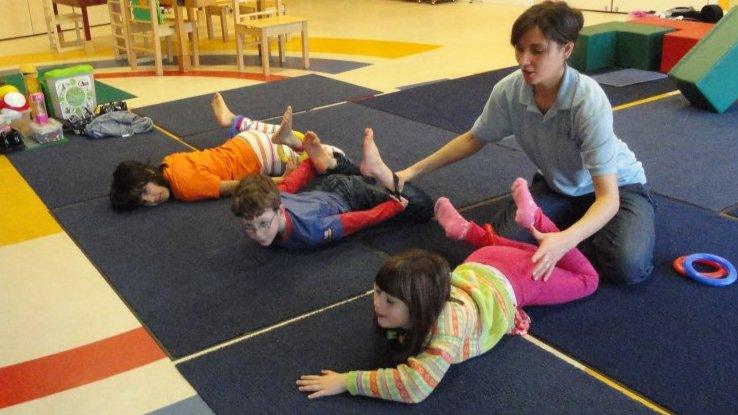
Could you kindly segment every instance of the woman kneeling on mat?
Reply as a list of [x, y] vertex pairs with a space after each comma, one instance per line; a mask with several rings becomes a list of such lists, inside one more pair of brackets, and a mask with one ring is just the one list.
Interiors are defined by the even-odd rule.
[[[648, 191], [643, 167], [634, 154], [614, 133], [612, 108], [602, 88], [591, 78], [566, 65], [583, 24], [582, 14], [561, 2], [545, 1], [526, 10], [513, 24], [511, 40], [520, 69], [496, 83], [481, 114], [469, 131], [457, 137], [428, 157], [397, 173], [401, 183], [415, 178], [470, 156], [489, 143], [495, 143], [512, 134], [539, 171], [532, 180], [531, 191], [546, 213], [563, 231], [546, 234], [541, 242], [535, 261], [557, 262], [565, 253], [578, 245], [606, 281], [625, 284], [641, 282], [649, 276], [653, 268], [654, 228], [654, 207]], [[511, 203], [495, 215], [492, 222], [498, 233], [512, 239], [533, 241], [514, 224], [515, 206]]]
[[[497, 236], [489, 225], [483, 228], [462, 218], [445, 197], [436, 202], [436, 217], [451, 239], [464, 240], [479, 248], [468, 257], [465, 262], [451, 272], [448, 263], [438, 255], [415, 249], [392, 257], [382, 266], [375, 279], [373, 304], [377, 327], [389, 338], [400, 342], [399, 361], [404, 362], [393, 368], [343, 373], [323, 370], [321, 375], [304, 375], [297, 382], [300, 391], [309, 393], [310, 399], [347, 392], [352, 394], [415, 403], [429, 396], [451, 365], [478, 356], [492, 348], [504, 334], [526, 333], [530, 320], [520, 306], [558, 304], [576, 300], [592, 294], [598, 286], [598, 274], [583, 254], [575, 248], [568, 251], [557, 263], [537, 264], [531, 260], [538, 247]], [[560, 231], [534, 202], [524, 179], [517, 179], [512, 186], [513, 197], [517, 207], [516, 222], [541, 241], [547, 233]]]

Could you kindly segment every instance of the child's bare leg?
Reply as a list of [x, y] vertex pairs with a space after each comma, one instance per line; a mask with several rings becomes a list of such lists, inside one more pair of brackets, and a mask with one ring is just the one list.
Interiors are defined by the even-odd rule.
[[304, 150], [310, 158], [314, 167], [319, 174], [323, 174], [330, 169], [337, 167], [337, 162], [332, 153], [327, 150], [322, 144], [318, 136], [313, 131], [308, 131], [305, 135], [304, 143], [302, 143]]
[[392, 171], [383, 161], [373, 138], [373, 130], [366, 127], [363, 145], [363, 157], [360, 168], [362, 175], [376, 179], [381, 185], [393, 192], [396, 190]]
[[279, 145], [280, 144], [285, 145], [295, 150], [300, 151], [303, 149], [303, 143], [293, 134], [292, 123], [292, 109], [289, 105], [283, 115], [282, 120], [278, 129], [272, 136], [271, 139], [272, 143]]
[[230, 110], [224, 101], [220, 93], [216, 92], [213, 97], [211, 101], [211, 106], [215, 117], [218, 124], [223, 127], [227, 127], [231, 125], [236, 117], [234, 113], [230, 111]]

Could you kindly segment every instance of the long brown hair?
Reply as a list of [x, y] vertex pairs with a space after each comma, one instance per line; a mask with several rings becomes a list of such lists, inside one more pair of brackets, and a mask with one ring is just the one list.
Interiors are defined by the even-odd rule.
[[[439, 255], [419, 249], [411, 249], [390, 258], [383, 264], [375, 278], [376, 285], [386, 293], [403, 301], [409, 309], [410, 323], [410, 328], [405, 330], [404, 337], [399, 350], [395, 358], [399, 361], [403, 361], [410, 357], [419, 353], [426, 344], [428, 334], [435, 323], [445, 304], [450, 299], [450, 268], [448, 262]], [[375, 325], [377, 320], [375, 315]]]

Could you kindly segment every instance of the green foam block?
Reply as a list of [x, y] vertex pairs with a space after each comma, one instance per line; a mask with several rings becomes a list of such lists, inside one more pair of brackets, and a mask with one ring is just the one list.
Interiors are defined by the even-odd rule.
[[733, 8], [716, 24], [714, 28], [689, 51], [672, 69], [669, 74], [676, 82], [681, 92], [693, 105], [719, 113], [723, 113], [738, 100], [738, 51], [738, 8]]
[[611, 22], [585, 27], [581, 30], [574, 50], [568, 64], [578, 70], [588, 72], [615, 66], [648, 70], [658, 70], [660, 64], [661, 50], [663, 35], [675, 29], [671, 28], [624, 22]]

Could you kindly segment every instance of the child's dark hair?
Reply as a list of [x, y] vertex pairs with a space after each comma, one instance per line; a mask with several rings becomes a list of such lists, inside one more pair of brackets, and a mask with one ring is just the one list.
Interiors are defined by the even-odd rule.
[[376, 285], [386, 293], [403, 301], [409, 309], [410, 323], [410, 328], [406, 330], [400, 349], [396, 357], [397, 361], [404, 361], [411, 356], [419, 354], [425, 345], [429, 333], [446, 303], [450, 298], [450, 268], [448, 262], [439, 255], [419, 249], [411, 249], [390, 258], [383, 264], [375, 278]]
[[579, 10], [571, 8], [564, 1], [545, 1], [527, 9], [523, 14], [518, 17], [513, 26], [511, 34], [511, 45], [516, 46], [522, 38], [531, 28], [538, 27], [545, 37], [555, 41], [561, 45], [571, 42], [576, 42], [579, 32], [583, 26], [584, 19], [582, 14]]
[[141, 197], [147, 183], [151, 182], [169, 188], [169, 182], [164, 178], [163, 171], [164, 165], [158, 167], [150, 165], [137, 161], [128, 160], [120, 163], [117, 167], [113, 174], [113, 180], [110, 190], [109, 197], [113, 208], [120, 211], [131, 210], [141, 205]]
[[280, 193], [272, 178], [263, 174], [258, 175], [244, 177], [238, 184], [233, 194], [231, 208], [232, 212], [237, 216], [247, 219], [251, 219], [260, 215], [269, 208], [277, 210], [281, 203]]

